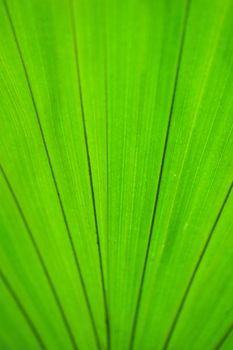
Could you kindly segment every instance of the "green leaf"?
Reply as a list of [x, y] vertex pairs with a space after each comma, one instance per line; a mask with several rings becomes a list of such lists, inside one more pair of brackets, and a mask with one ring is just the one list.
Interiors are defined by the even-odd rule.
[[0, 7], [0, 225], [0, 348], [4, 350], [33, 349], [146, 349], [196, 350], [233, 349], [233, 308], [233, 196], [232, 192], [233, 170], [233, 69], [233, 5], [231, 0], [34, 0], [1, 0]]

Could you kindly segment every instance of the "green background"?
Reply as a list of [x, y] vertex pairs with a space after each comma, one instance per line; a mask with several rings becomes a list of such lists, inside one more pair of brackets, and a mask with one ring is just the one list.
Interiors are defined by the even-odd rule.
[[0, 350], [58, 349], [165, 350], [196, 350], [233, 349], [233, 190], [233, 0], [0, 0], [0, 226]]

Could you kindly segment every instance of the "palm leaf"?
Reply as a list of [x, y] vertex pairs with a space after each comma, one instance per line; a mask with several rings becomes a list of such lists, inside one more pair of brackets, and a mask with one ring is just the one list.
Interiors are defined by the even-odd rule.
[[233, 168], [232, 110], [233, 106], [233, 8], [231, 0], [138, 0], [134, 1], [76, 0], [2, 0], [0, 4], [0, 156], [1, 166], [0, 189], [1, 206], [0, 215], [0, 349], [194, 349], [233, 349], [233, 292], [233, 196], [232, 192]]

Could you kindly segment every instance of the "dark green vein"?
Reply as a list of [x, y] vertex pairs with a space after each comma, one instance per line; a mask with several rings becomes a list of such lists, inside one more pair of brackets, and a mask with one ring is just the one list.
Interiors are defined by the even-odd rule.
[[228, 338], [231, 334], [233, 330], [233, 323], [232, 323], [225, 333], [223, 335], [220, 340], [219, 340], [217, 344], [214, 348], [214, 350], [218, 350], [222, 348], [223, 345]]
[[47, 348], [38, 331], [30, 317], [13, 288], [5, 275], [2, 271], [1, 269], [0, 271], [0, 275], [1, 279], [7, 290], [15, 302], [22, 315], [29, 327], [36, 340], [39, 345], [41, 349], [46, 350]]
[[[107, 50], [105, 46], [105, 59], [104, 63], [105, 69], [104, 68], [105, 79], [105, 98], [106, 118], [106, 234], [107, 232], [106, 237], [107, 241], [109, 239], [108, 235], [109, 231], [109, 121], [108, 100], [108, 78], [107, 74], [108, 70], [107, 59]], [[110, 322], [110, 318], [107, 301], [107, 295], [105, 296], [106, 300], [106, 305], [107, 315], [106, 324], [107, 330], [108, 346], [108, 350], [112, 349], [111, 348], [111, 337]], [[106, 41], [106, 36], [105, 39]]]
[[74, 258], [76, 266], [82, 287], [87, 307], [92, 326], [95, 334], [96, 334], [96, 327], [94, 323], [94, 320], [89, 300], [87, 291], [81, 269], [78, 259], [70, 229], [65, 211], [61, 197], [58, 185], [52, 163], [45, 137], [44, 133], [40, 119], [38, 110], [32, 89], [30, 81], [25, 62], [23, 56], [21, 48], [19, 43], [11, 16], [8, 7], [6, 0], [3, 1], [7, 15], [18, 51], [23, 68], [30, 93], [35, 112], [38, 124], [42, 139], [48, 162], [55, 188], [63, 218], [66, 229]]
[[196, 276], [198, 272], [200, 266], [208, 247], [216, 227], [218, 223], [225, 206], [230, 195], [233, 186], [232, 182], [231, 185], [229, 189], [228, 190], [220, 209], [212, 227], [209, 233], [206, 241], [199, 256], [196, 264], [192, 274], [185, 291], [178, 308], [165, 341], [163, 348], [163, 350], [166, 350], [168, 347], [175, 330], [176, 326], [178, 322], [182, 311], [188, 296], [191, 288], [194, 282]]
[[159, 202], [160, 192], [165, 161], [168, 143], [171, 126], [172, 117], [174, 108], [176, 94], [178, 82], [181, 63], [183, 52], [185, 38], [188, 20], [190, 9], [191, 0], [187, 0], [186, 5], [186, 9], [185, 9], [183, 26], [180, 43], [180, 48], [178, 56], [176, 72], [175, 76], [173, 92], [171, 101], [171, 105], [169, 115], [163, 151], [159, 174], [154, 205], [152, 217], [149, 234], [145, 257], [143, 267], [141, 279], [135, 311], [132, 328], [130, 340], [129, 349], [133, 349], [134, 342], [137, 325], [140, 308], [141, 301], [143, 290], [144, 283], [148, 260], [151, 243], [153, 233], [154, 229], [157, 210], [158, 202]]
[[4, 179], [11, 194], [13, 199], [27, 232], [41, 266], [46, 278], [51, 291], [56, 303], [61, 316], [64, 323], [65, 329], [66, 329], [69, 336], [72, 344], [75, 350], [79, 349], [78, 348], [70, 326], [65, 313], [62, 305], [58, 296], [58, 294], [54, 285], [42, 256], [35, 239], [29, 224], [21, 207], [17, 197], [2, 166], [3, 165], [0, 165], [0, 169], [2, 173]]
[[[104, 76], [105, 98], [106, 120], [106, 237], [107, 241], [109, 239], [108, 235], [109, 231], [109, 116], [108, 95], [108, 64], [107, 43], [107, 25], [106, 21], [107, 15], [105, 12], [104, 21], [104, 44], [105, 42], [104, 49]], [[108, 350], [112, 349], [111, 348], [111, 335], [110, 322], [110, 318], [107, 301], [107, 294], [106, 296], [106, 307], [108, 319], [106, 321], [107, 332], [108, 344]]]
[[94, 189], [93, 177], [91, 165], [90, 150], [89, 152], [88, 138], [86, 125], [84, 105], [83, 98], [83, 93], [82, 89], [80, 69], [79, 60], [78, 39], [77, 35], [75, 15], [74, 16], [75, 11], [74, 6], [72, 0], [70, 0], [70, 7], [72, 30], [73, 34], [74, 50], [77, 73], [78, 88], [80, 100], [82, 120], [84, 135], [85, 145], [86, 149], [88, 170], [92, 201], [92, 204], [94, 217], [96, 236], [98, 249], [99, 261], [101, 277], [101, 281], [103, 293], [104, 306], [105, 308], [106, 326], [108, 346], [110, 349], [110, 332], [109, 313], [107, 300], [107, 296], [105, 282], [103, 267], [102, 254], [101, 248], [99, 231], [97, 215], [95, 196]]

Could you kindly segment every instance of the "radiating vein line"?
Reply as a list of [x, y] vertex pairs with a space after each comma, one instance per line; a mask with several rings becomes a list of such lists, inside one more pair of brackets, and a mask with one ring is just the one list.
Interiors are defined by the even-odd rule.
[[217, 216], [211, 229], [209, 233], [206, 241], [203, 247], [200, 255], [198, 259], [192, 274], [187, 286], [176, 313], [167, 336], [164, 343], [163, 350], [167, 349], [169, 345], [177, 324], [186, 301], [198, 271], [204, 256], [206, 252], [214, 232], [228, 199], [232, 190], [233, 186], [233, 182], [232, 182], [228, 190]]
[[101, 248], [99, 231], [97, 215], [95, 196], [94, 189], [93, 176], [92, 172], [90, 154], [88, 142], [87, 128], [86, 125], [84, 105], [80, 69], [79, 60], [78, 39], [77, 35], [75, 15], [74, 16], [75, 11], [74, 7], [73, 0], [70, 0], [70, 4], [71, 22], [73, 35], [74, 47], [75, 61], [76, 63], [77, 77], [79, 94], [82, 120], [87, 158], [88, 171], [89, 175], [89, 179], [91, 192], [92, 202], [96, 235], [97, 241], [99, 260], [100, 269], [101, 277], [101, 281], [103, 292], [103, 297], [105, 312], [108, 349], [111, 347], [110, 342], [110, 331], [109, 314], [107, 298], [106, 288], [103, 267], [102, 253]]
[[189, 15], [190, 10], [191, 0], [186, 0], [186, 6], [184, 14], [183, 26], [182, 31], [180, 42], [180, 47], [178, 56], [177, 65], [175, 76], [173, 92], [172, 96], [170, 109], [165, 139], [159, 175], [153, 211], [148, 240], [145, 257], [144, 261], [143, 268], [136, 306], [131, 334], [129, 346], [129, 350], [133, 349], [138, 319], [143, 289], [146, 271], [149, 254], [151, 243], [154, 225], [155, 225], [155, 221], [160, 193], [160, 191], [166, 155], [168, 142], [169, 137], [174, 106], [179, 76], [182, 57], [187, 26]]
[[32, 244], [42, 268], [53, 296], [56, 303], [61, 316], [64, 323], [65, 328], [69, 336], [74, 349], [78, 350], [78, 347], [67, 318], [62, 305], [58, 296], [58, 294], [54, 285], [43, 258], [35, 239], [31, 229], [23, 211], [21, 207], [15, 192], [9, 181], [9, 180], [1, 164], [0, 165], [0, 169], [2, 173], [3, 177], [10, 192], [17, 208], [23, 223], [25, 227]]
[[[104, 43], [105, 41], [104, 50], [104, 76], [105, 98], [106, 120], [105, 128], [106, 126], [106, 237], [107, 241], [109, 239], [108, 235], [110, 231], [109, 228], [109, 111], [108, 100], [109, 96], [108, 89], [108, 65], [107, 42], [107, 29], [106, 18], [107, 14], [105, 12], [104, 31]], [[111, 348], [111, 337], [110, 318], [107, 300], [107, 292], [105, 292], [106, 294], [105, 299], [106, 297], [106, 302], [105, 300], [106, 305], [105, 307], [107, 311], [107, 317], [106, 324], [108, 344], [108, 350], [112, 349]], [[107, 251], [107, 262], [108, 260], [108, 249]], [[106, 290], [106, 286], [105, 284], [105, 288]]]
[[70, 229], [65, 211], [61, 197], [58, 185], [52, 163], [45, 137], [36, 103], [33, 93], [29, 77], [26, 66], [16, 32], [10, 13], [6, 0], [3, 0], [4, 5], [9, 21], [12, 31], [13, 35], [18, 51], [23, 68], [30, 93], [37, 120], [42, 139], [47, 158], [52, 177], [54, 183], [55, 189], [58, 199], [64, 222], [67, 232], [72, 252], [74, 257], [75, 263], [80, 280], [84, 295], [92, 327], [95, 335], [96, 333], [96, 328], [89, 300], [87, 291], [81, 269], [78, 259]]
[[30, 317], [13, 288], [5, 275], [1, 269], [0, 271], [0, 277], [4, 285], [11, 296], [15, 302], [18, 308], [24, 319], [28, 325], [31, 331], [35, 338], [41, 349], [46, 350], [47, 348], [43, 340], [42, 339], [40, 334]]
[[228, 338], [231, 334], [233, 330], [233, 323], [231, 323], [230, 327], [229, 327], [218, 342], [216, 346], [215, 346], [213, 350], [217, 350], [221, 349], [223, 345]]

